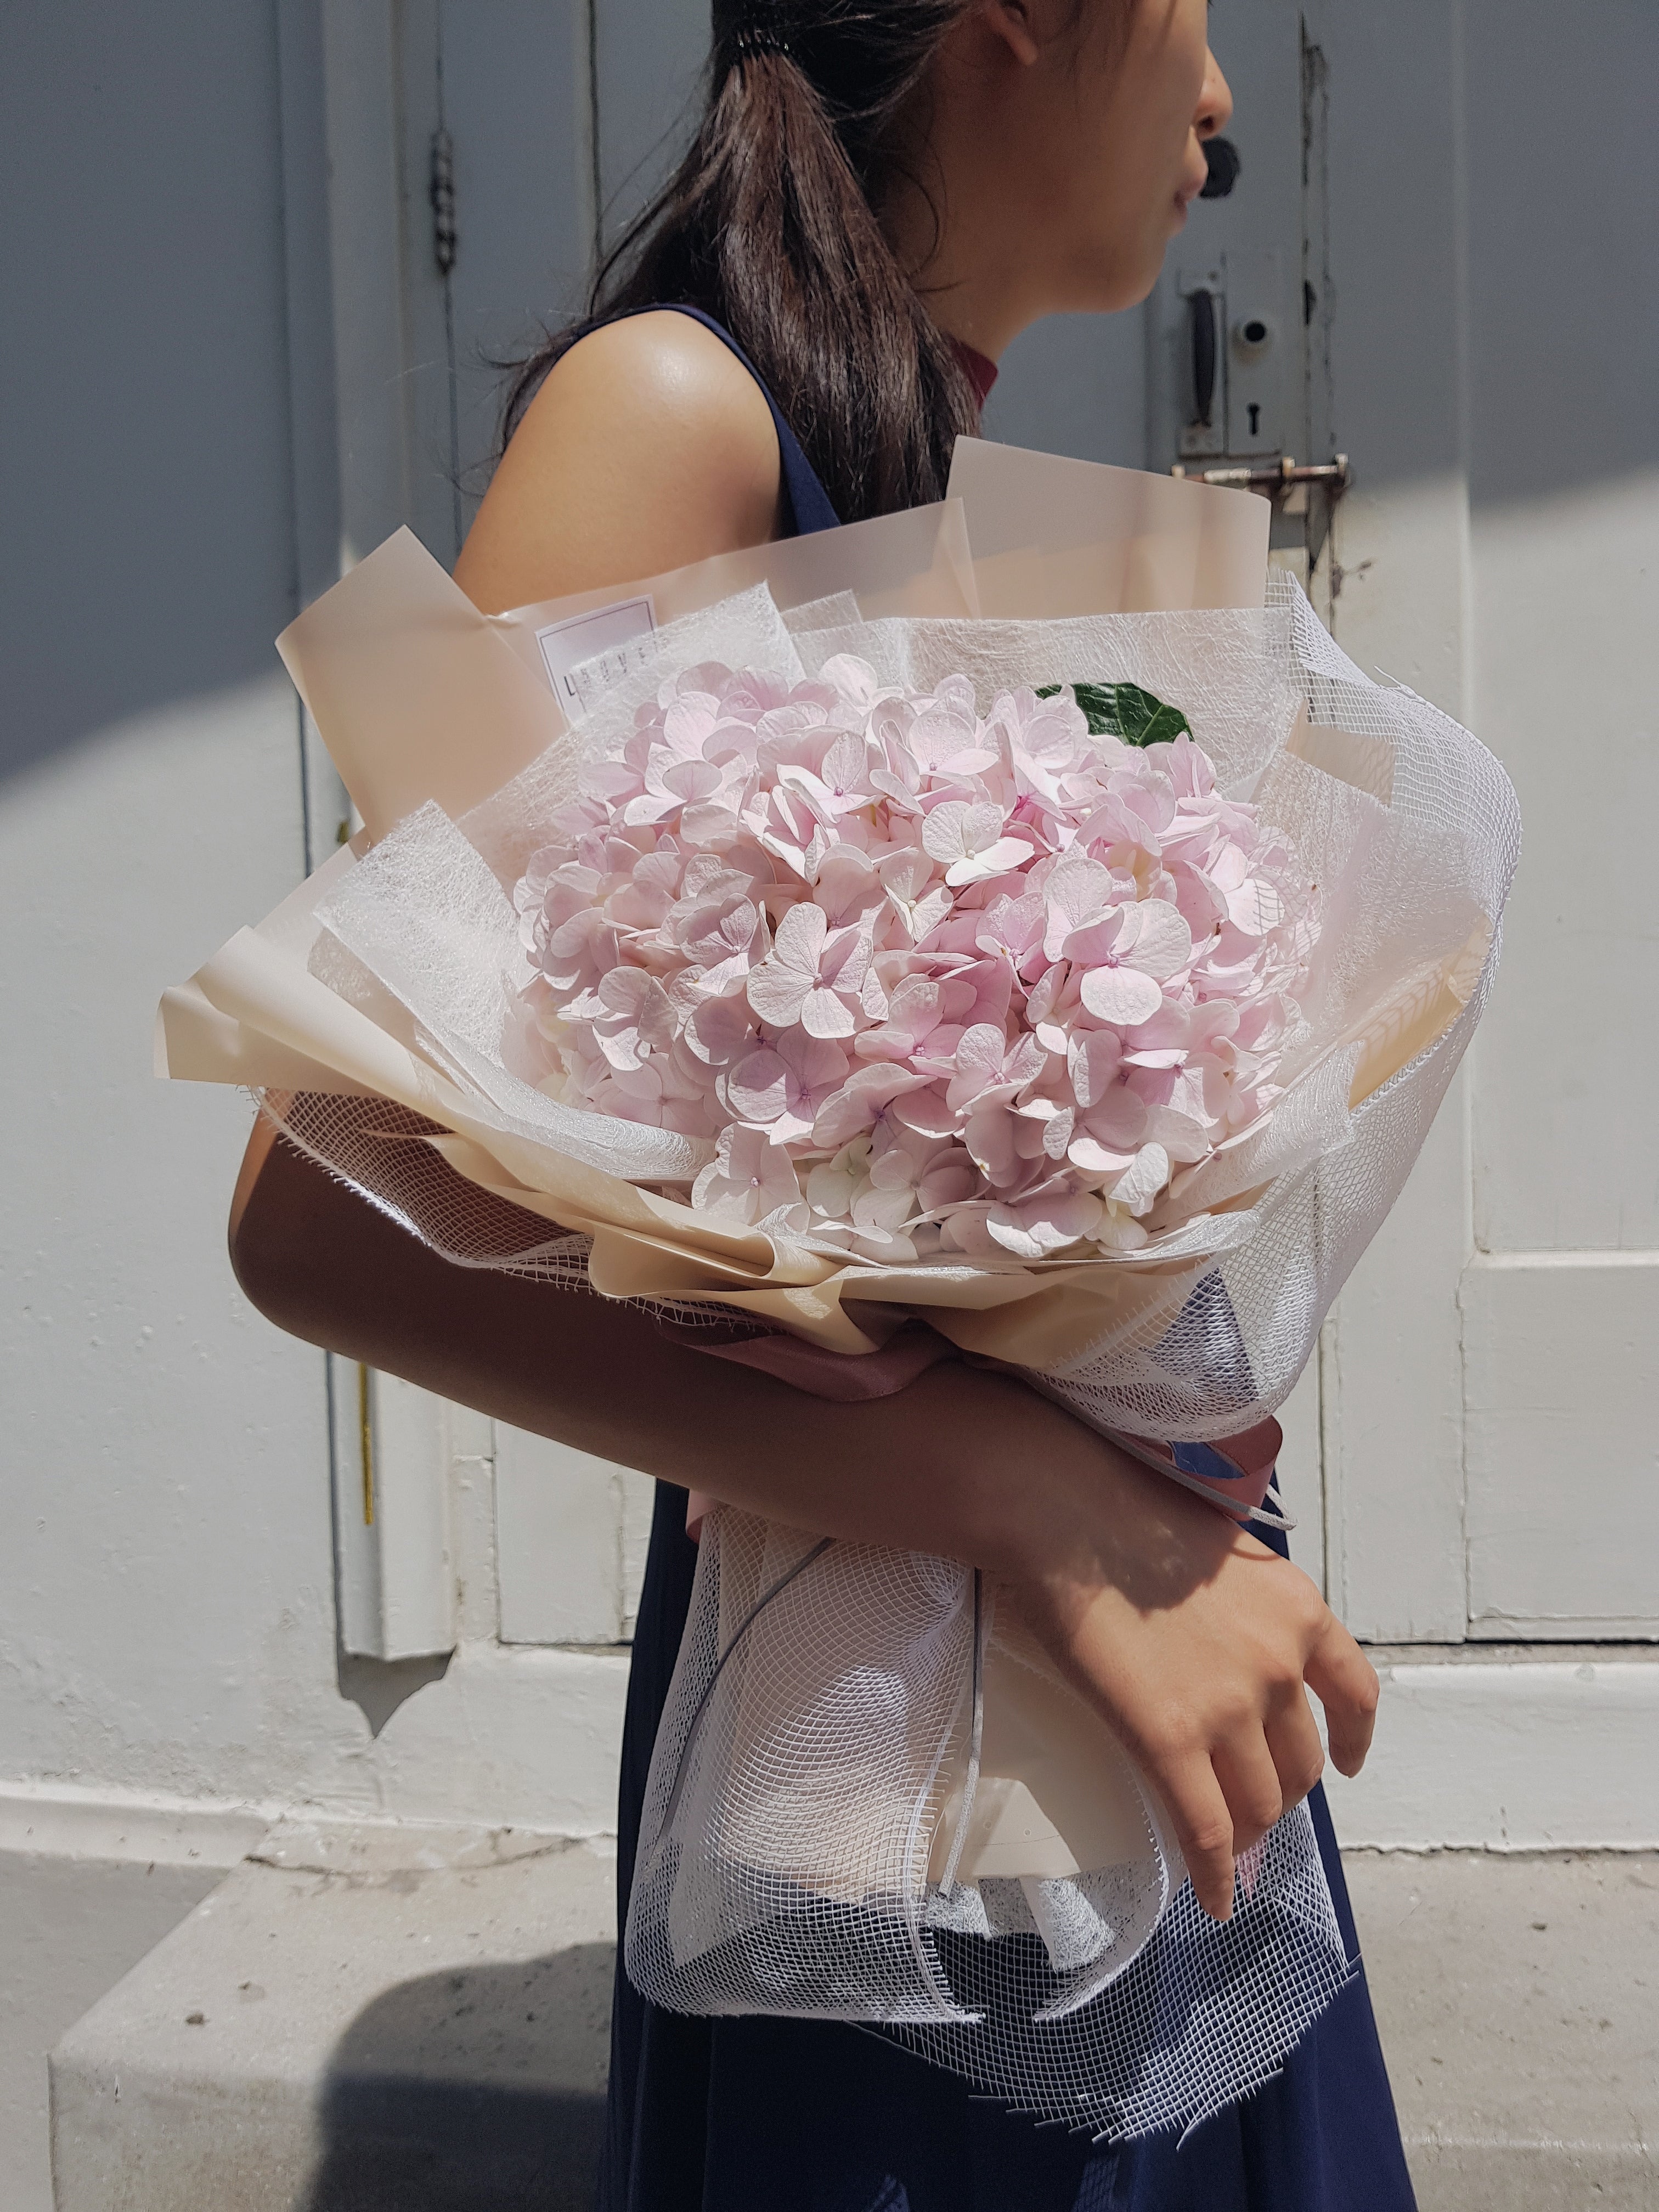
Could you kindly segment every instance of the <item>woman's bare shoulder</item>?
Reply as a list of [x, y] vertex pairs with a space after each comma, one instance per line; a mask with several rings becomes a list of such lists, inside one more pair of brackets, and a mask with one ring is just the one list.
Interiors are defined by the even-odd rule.
[[531, 404], [497, 471], [456, 567], [456, 580], [482, 609], [491, 611], [660, 573], [708, 556], [767, 541], [775, 533], [781, 477], [777, 437], [764, 394], [726, 344], [692, 317], [665, 309], [605, 325], [582, 338], [554, 367]]

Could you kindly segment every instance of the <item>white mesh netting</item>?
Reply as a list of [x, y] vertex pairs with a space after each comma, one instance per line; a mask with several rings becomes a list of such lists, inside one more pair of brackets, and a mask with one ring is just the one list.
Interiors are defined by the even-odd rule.
[[[1262, 2082], [1349, 1972], [1306, 1808], [1291, 1813], [1243, 1864], [1233, 1920], [1219, 1927], [1199, 1909], [1151, 1801], [1099, 1723], [1097, 1756], [1121, 1769], [1112, 1858], [1073, 1878], [993, 1875], [953, 1883], [949, 1862], [975, 1744], [976, 1623], [983, 1667], [1042, 1668], [1017, 1630], [1002, 1643], [975, 1574], [946, 1560], [819, 1540], [721, 1509], [705, 1522], [691, 1612], [652, 1764], [626, 1940], [629, 1978], [655, 2002], [689, 2014], [788, 2013], [884, 2024], [900, 2040], [1024, 2111], [1116, 2138], [1204, 2117]], [[995, 1708], [988, 1680], [983, 1716], [988, 1737]]]
[[[721, 1510], [707, 1523], [690, 1623], [656, 1746], [627, 1941], [629, 1974], [653, 2001], [692, 2013], [777, 2012], [872, 2022], [1023, 2109], [1116, 2137], [1201, 2116], [1265, 2079], [1348, 1972], [1305, 1809], [1287, 1815], [1251, 1860], [1231, 1923], [1204, 1917], [1128, 1760], [965, 1570], [933, 1559], [824, 1544]], [[1514, 793], [1500, 767], [1471, 736], [1407, 690], [1370, 684], [1331, 641], [1293, 583], [1275, 577], [1264, 615], [1126, 617], [1049, 623], [890, 623], [797, 636], [802, 657], [854, 649], [889, 680], [921, 684], [966, 668], [981, 691], [1110, 672], [1180, 702], [1222, 777], [1287, 830], [1329, 901], [1308, 997], [1307, 1060], [1260, 1130], [1198, 1168], [1125, 1298], [1108, 1298], [1038, 1380], [1095, 1426], [1174, 1441], [1225, 1438], [1271, 1415], [1295, 1384], [1332, 1301], [1401, 1189], [1486, 1002], [1520, 834]], [[547, 762], [462, 825], [386, 842], [327, 908], [312, 969], [343, 996], [388, 1007], [428, 1056], [488, 1097], [514, 1144], [569, 1147], [568, 1125], [586, 1124], [580, 1157], [604, 1164], [610, 1124], [544, 1099], [506, 1067], [508, 990], [478, 975], [499, 936], [491, 884], [508, 884], [568, 778]], [[588, 1244], [457, 1172], [438, 1124], [384, 1100], [302, 1091], [262, 1101], [292, 1140], [452, 1261], [574, 1285], [585, 1282]], [[637, 1161], [658, 1133], [617, 1127], [614, 1173], [647, 1180]], [[471, 919], [446, 942], [433, 921], [439, 885], [472, 899]], [[1072, 1747], [1071, 1766], [1042, 1766], [1044, 1733]], [[1352, 1108], [1356, 1070], [1391, 1069]], [[1067, 1812], [1068, 1774], [1087, 1770], [1088, 1788]], [[696, 1300], [660, 1299], [682, 1321], [698, 1317]], [[1089, 1848], [1055, 1850], [1056, 1829]]]

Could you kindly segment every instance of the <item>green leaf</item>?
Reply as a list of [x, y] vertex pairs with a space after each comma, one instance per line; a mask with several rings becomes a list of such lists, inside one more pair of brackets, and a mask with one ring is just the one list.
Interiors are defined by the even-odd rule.
[[1112, 734], [1137, 747], [1172, 741], [1181, 733], [1192, 734], [1189, 722], [1181, 710], [1163, 702], [1142, 687], [1128, 682], [1107, 683], [1083, 681], [1064, 687], [1056, 684], [1038, 689], [1037, 697], [1056, 696], [1063, 688], [1070, 688], [1092, 735]]
[[1127, 742], [1142, 747], [1172, 740], [1182, 733], [1192, 734], [1187, 718], [1179, 708], [1165, 703], [1143, 688], [1127, 682], [1111, 686], [1119, 735]]

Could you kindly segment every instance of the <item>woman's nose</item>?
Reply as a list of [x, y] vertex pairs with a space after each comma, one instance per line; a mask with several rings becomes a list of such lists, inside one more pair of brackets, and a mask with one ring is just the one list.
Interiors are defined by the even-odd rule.
[[1207, 55], [1206, 73], [1194, 124], [1195, 131], [1201, 141], [1211, 138], [1224, 128], [1233, 112], [1233, 98], [1226, 80], [1212, 53]]

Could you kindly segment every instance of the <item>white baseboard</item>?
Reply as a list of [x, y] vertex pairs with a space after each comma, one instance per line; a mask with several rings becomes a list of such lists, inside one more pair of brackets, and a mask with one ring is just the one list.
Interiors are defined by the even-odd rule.
[[1403, 1647], [1371, 1650], [1383, 1682], [1376, 1740], [1364, 1771], [1352, 1781], [1328, 1771], [1328, 1790], [1337, 1833], [1345, 1847], [1401, 1850], [1589, 1850], [1659, 1849], [1659, 1652], [1650, 1646], [1504, 1649], [1473, 1644], [1434, 1651]]
[[0, 1850], [105, 1860], [197, 1865], [226, 1870], [240, 1863], [269, 1830], [277, 1815], [276, 1808], [46, 1782], [0, 1781]]
[[[1372, 1650], [1384, 1686], [1375, 1747], [1363, 1775], [1352, 1781], [1327, 1774], [1336, 1832], [1346, 1848], [1402, 1850], [1627, 1850], [1659, 1849], [1659, 1648], [1530, 1647], [1517, 1651], [1474, 1645]], [[251, 1854], [289, 1867], [370, 1869], [476, 1863], [544, 1849], [563, 1839], [575, 1824], [540, 1817], [523, 1825], [388, 1818], [356, 1809], [210, 1800], [44, 1781], [0, 1781], [0, 1850], [230, 1869]], [[581, 1832], [603, 1849], [608, 1841], [584, 1820]]]
[[[361, 1811], [223, 1802], [82, 1787], [53, 1782], [0, 1781], [0, 1851], [30, 1852], [94, 1860], [194, 1866], [228, 1871], [250, 1857], [289, 1869], [384, 1873], [411, 1869], [465, 1868], [535, 1854], [573, 1841], [561, 1832], [368, 1817]], [[615, 1850], [613, 1837], [581, 1838], [601, 1853]]]

